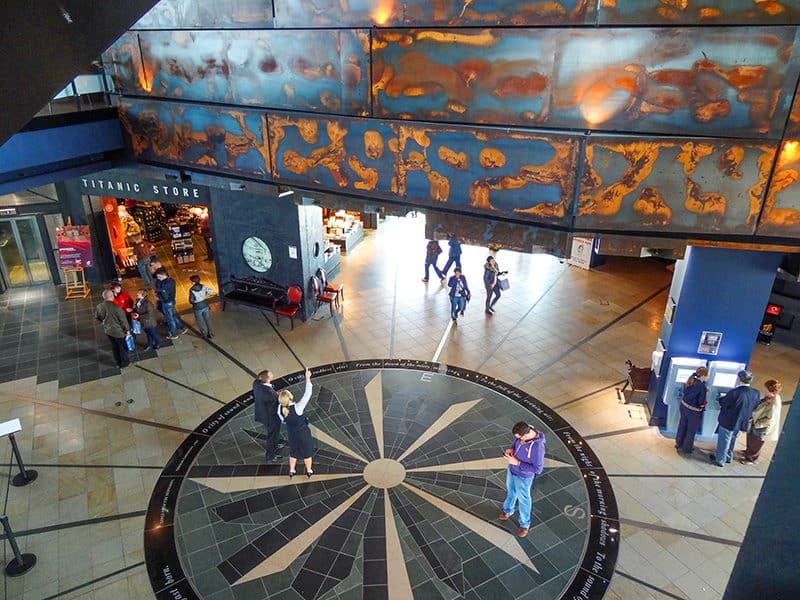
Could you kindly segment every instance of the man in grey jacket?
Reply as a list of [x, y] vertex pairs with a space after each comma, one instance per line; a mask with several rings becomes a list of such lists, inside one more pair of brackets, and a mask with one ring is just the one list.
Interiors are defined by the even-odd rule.
[[125, 338], [130, 332], [130, 326], [124, 310], [113, 302], [114, 294], [112, 290], [107, 290], [102, 293], [104, 301], [96, 307], [95, 315], [98, 321], [102, 322], [104, 332], [107, 336], [111, 344], [113, 356], [118, 367], [123, 368], [129, 366], [130, 362], [127, 349], [125, 345]]

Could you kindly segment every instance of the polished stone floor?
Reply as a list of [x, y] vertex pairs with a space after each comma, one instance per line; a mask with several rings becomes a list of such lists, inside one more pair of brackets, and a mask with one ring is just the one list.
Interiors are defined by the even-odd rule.
[[[148, 503], [170, 457], [204, 420], [249, 390], [254, 373], [268, 367], [280, 377], [300, 370], [298, 359], [310, 366], [374, 358], [431, 361], [477, 371], [519, 388], [562, 416], [593, 449], [611, 482], [619, 512], [619, 554], [606, 598], [721, 598], [775, 444], [767, 443], [763, 460], [752, 467], [734, 463], [721, 470], [709, 466], [699, 449], [691, 459], [676, 455], [671, 441], [649, 426], [640, 405], [620, 403], [615, 390], [624, 378], [624, 359], [646, 365], [658, 334], [671, 275], [660, 262], [618, 258], [591, 272], [568, 266], [551, 257], [499, 251], [498, 262], [510, 271], [511, 287], [488, 318], [474, 301], [455, 327], [450, 323], [445, 290], [437, 282], [421, 283], [425, 243], [421, 219], [391, 219], [344, 258], [339, 279], [349, 292], [342, 310], [331, 319], [325, 309], [292, 332], [286, 323], [274, 330], [261, 315], [244, 308], [212, 309], [217, 334], [211, 343], [189, 334], [121, 374], [70, 385], [22, 370], [0, 386], [0, 421], [19, 416], [24, 427], [18, 438], [25, 459], [39, 471], [39, 479], [23, 489], [2, 485], [3, 503], [23, 551], [37, 553], [40, 563], [22, 578], [2, 580], [2, 598], [148, 598], [153, 594], [145, 562], [143, 535]], [[418, 544], [401, 515], [406, 503], [420, 496], [403, 485], [385, 489], [369, 485], [353, 510], [365, 539], [370, 519], [395, 524], [403, 551]], [[784, 400], [792, 397], [797, 383], [800, 352], [773, 344], [756, 347], [751, 364], [757, 385], [772, 377], [784, 381]], [[465, 247], [464, 272], [478, 289], [486, 249]], [[419, 490], [443, 490], [475, 483], [419, 475]], [[37, 355], [36, 370], [58, 359], [59, 336], [55, 352], [48, 347]], [[426, 559], [413, 561], [414, 578], [434, 571]], [[10, 305], [31, 291], [13, 291], [1, 298]], [[442, 511], [425, 499], [423, 516], [428, 519]], [[199, 494], [228, 494], [194, 482]], [[0, 305], [0, 326], [16, 318]], [[258, 453], [259, 430], [252, 429], [250, 450]], [[385, 521], [387, 497], [399, 517]], [[240, 551], [232, 546], [219, 555], [220, 563]], [[352, 441], [355, 452], [366, 452], [360, 441]], [[262, 534], [255, 526], [248, 545]], [[485, 477], [486, 498], [494, 495]], [[195, 561], [198, 574], [210, 570]], [[254, 495], [278, 491], [265, 487]]]
[[[505, 383], [471, 372], [434, 363], [393, 360], [347, 362], [314, 368], [314, 392], [306, 412], [318, 449], [314, 456], [314, 476], [289, 478], [287, 464], [264, 464], [263, 430], [253, 420], [252, 396], [248, 394], [215, 413], [186, 440], [157, 482], [147, 517], [145, 545], [148, 568], [159, 597], [322, 599], [349, 598], [571, 598], [585, 588], [598, 598], [607, 587], [617, 555], [619, 523], [608, 479], [587, 445], [556, 413]], [[545, 471], [536, 477], [533, 494], [535, 513], [529, 537], [517, 539], [514, 518], [502, 523], [497, 517], [505, 495], [506, 460], [500, 454], [512, 443], [511, 427], [522, 419], [535, 427], [546, 439]], [[289, 387], [299, 399], [304, 386], [285, 380], [275, 382], [277, 388]]]

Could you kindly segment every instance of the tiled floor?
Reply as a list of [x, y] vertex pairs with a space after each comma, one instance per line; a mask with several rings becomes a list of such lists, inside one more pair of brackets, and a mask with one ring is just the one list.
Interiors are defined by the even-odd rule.
[[[383, 369], [342, 362], [314, 379], [315, 390], [307, 412], [319, 449], [314, 458], [314, 476], [289, 479], [287, 464], [264, 464], [263, 434], [253, 421], [252, 398], [244, 396], [232, 407], [221, 408], [213, 422], [206, 423], [179, 450], [180, 460], [167, 467], [154, 492], [145, 535], [146, 558], [154, 573], [170, 572], [166, 586], [162, 576], [154, 577], [154, 587], [165, 596], [187, 595], [184, 575], [203, 598], [389, 598], [388, 582], [418, 598], [543, 598], [571, 597], [586, 586], [600, 594], [615, 563], [618, 537], [612, 534], [601, 546], [598, 531], [619, 528], [615, 507], [601, 468], [586, 463], [578, 434], [541, 404], [534, 413], [515, 401], [502, 383], [451, 367], [444, 374], [439, 363], [415, 363], [414, 368], [394, 366], [383, 360]], [[499, 453], [512, 442], [511, 427], [521, 419], [533, 424], [547, 440], [545, 471], [536, 478], [533, 497], [536, 510], [530, 537], [516, 540], [517, 524], [496, 519], [505, 495], [506, 460]], [[602, 563], [605, 570], [585, 571], [585, 557], [591, 564]], [[302, 394], [301, 384], [291, 386], [296, 397]], [[598, 552], [608, 558], [597, 562]]]
[[[280, 376], [301, 368], [292, 352], [309, 366], [378, 357], [430, 360], [472, 369], [516, 385], [559, 413], [588, 441], [608, 473], [619, 507], [621, 541], [618, 560], [607, 598], [720, 598], [775, 444], [768, 442], [761, 464], [747, 467], [735, 463], [722, 470], [710, 467], [698, 451], [692, 459], [677, 456], [670, 441], [651, 428], [641, 407], [620, 404], [613, 386], [624, 378], [624, 359], [647, 363], [658, 334], [671, 275], [661, 263], [621, 258], [589, 272], [565, 265], [550, 256], [499, 252], [500, 267], [510, 270], [511, 286], [489, 318], [481, 311], [481, 290], [456, 327], [450, 324], [445, 290], [437, 282], [421, 283], [425, 243], [421, 220], [387, 220], [344, 260], [339, 279], [349, 290], [342, 311], [330, 319], [325, 312], [292, 331], [280, 324], [280, 338], [258, 313], [237, 307], [213, 311], [217, 333], [212, 344], [189, 334], [121, 374], [67, 386], [59, 377], [59, 352], [67, 347], [76, 357], [80, 377], [80, 351], [103, 355], [106, 340], [79, 339], [87, 309], [81, 301], [51, 303], [28, 295], [46, 293], [42, 287], [0, 295], [1, 368], [7, 370], [0, 388], [0, 421], [19, 416], [24, 429], [17, 437], [24, 456], [40, 477], [28, 487], [3, 489], [5, 508], [23, 551], [37, 553], [40, 563], [24, 577], [3, 580], [3, 598], [152, 598], [142, 544], [145, 512], [155, 483], [173, 452], [206, 417], [251, 388], [252, 373], [267, 367]], [[784, 382], [784, 398], [793, 396], [800, 352], [774, 345], [756, 347], [751, 365], [758, 383], [774, 376]], [[403, 487], [403, 494], [370, 492], [354, 510], [380, 520], [380, 501], [402, 504], [412, 492]], [[465, 273], [478, 291], [486, 249], [467, 247], [464, 254]], [[404, 555], [417, 544], [401, 518], [393, 520]], [[408, 562], [412, 584], [427, 571], [423, 561]], [[18, 357], [10, 380], [7, 366], [12, 355]], [[500, 577], [513, 581], [512, 569]], [[408, 252], [396, 252], [410, 242]]]
[[[36, 376], [38, 385], [57, 379], [60, 388], [120, 374], [115, 364], [108, 341], [94, 315], [95, 306], [101, 302], [101, 288], [95, 288], [90, 296], [84, 299], [64, 300], [64, 290], [48, 284], [13, 290], [0, 298], [0, 383]], [[175, 263], [168, 243], [161, 243], [157, 253], [161, 261], [176, 280], [176, 298], [178, 310], [183, 314], [191, 311], [188, 301], [189, 275], [198, 274], [208, 285], [213, 285], [216, 278], [214, 263], [201, 259], [192, 264], [180, 265]], [[157, 351], [143, 351], [146, 342], [145, 335], [137, 337], [137, 351], [130, 356], [134, 362], [157, 357]], [[133, 298], [142, 285], [142, 280], [136, 276], [123, 279], [123, 285]], [[162, 347], [172, 346], [172, 342], [166, 338], [167, 329], [161, 324]]]

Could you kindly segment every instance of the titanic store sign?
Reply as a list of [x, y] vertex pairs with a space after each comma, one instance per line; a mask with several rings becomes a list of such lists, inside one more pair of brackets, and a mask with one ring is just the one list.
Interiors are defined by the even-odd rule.
[[208, 196], [207, 190], [190, 184], [182, 183], [163, 183], [153, 180], [132, 180], [104, 177], [85, 177], [80, 179], [82, 191], [90, 194], [151, 200], [155, 201], [168, 200], [207, 201]]

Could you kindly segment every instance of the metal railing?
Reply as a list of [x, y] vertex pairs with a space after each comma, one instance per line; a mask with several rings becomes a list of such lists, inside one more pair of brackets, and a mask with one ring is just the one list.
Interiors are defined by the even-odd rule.
[[113, 84], [109, 76], [103, 73], [83, 74], [77, 76], [68, 84], [44, 107], [37, 113], [36, 117], [58, 114], [91, 110], [113, 106], [112, 98]]

